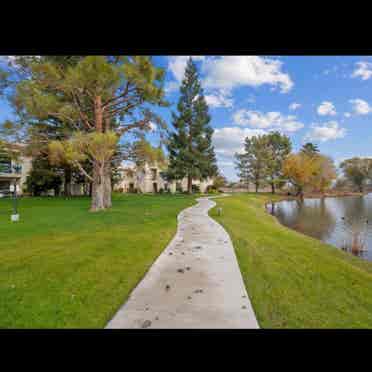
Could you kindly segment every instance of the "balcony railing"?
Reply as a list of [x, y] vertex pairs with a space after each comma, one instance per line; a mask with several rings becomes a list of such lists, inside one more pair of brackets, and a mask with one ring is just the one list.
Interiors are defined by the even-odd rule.
[[20, 165], [15, 164], [13, 165], [9, 163], [0, 163], [0, 173], [7, 174], [21, 174], [22, 172], [22, 166]]

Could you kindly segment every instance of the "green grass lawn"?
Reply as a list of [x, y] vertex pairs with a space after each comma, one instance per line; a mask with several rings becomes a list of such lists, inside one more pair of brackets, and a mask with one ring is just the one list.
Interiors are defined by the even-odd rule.
[[10, 223], [11, 199], [0, 199], [0, 328], [103, 328], [127, 298], [130, 292], [142, 278], [151, 265], [175, 234], [177, 223], [176, 216], [183, 209], [193, 204], [195, 197], [184, 195], [115, 195], [112, 210], [98, 213], [88, 213], [90, 201], [88, 198], [74, 198], [67, 200], [60, 198], [25, 198], [20, 200], [19, 207], [21, 221], [17, 223]]
[[270, 195], [241, 194], [216, 200], [217, 205], [223, 208], [222, 216], [217, 216], [216, 207], [209, 214], [223, 225], [232, 238], [246, 287], [250, 296], [259, 324], [263, 328], [372, 328], [372, 263], [360, 259], [310, 237], [302, 235], [279, 224], [276, 219], [265, 211], [264, 202], [272, 199]]

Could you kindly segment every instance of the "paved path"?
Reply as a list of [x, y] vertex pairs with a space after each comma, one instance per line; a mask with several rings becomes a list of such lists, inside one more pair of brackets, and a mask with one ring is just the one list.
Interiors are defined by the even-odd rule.
[[238, 265], [233, 246], [228, 234], [220, 225], [208, 216], [208, 210], [214, 206], [215, 202], [206, 198], [200, 198], [197, 205], [186, 209], [178, 215], [178, 230], [174, 238], [152, 266], [144, 278], [133, 291], [127, 301], [108, 324], [106, 328], [259, 328], [255, 315], [246, 291]]

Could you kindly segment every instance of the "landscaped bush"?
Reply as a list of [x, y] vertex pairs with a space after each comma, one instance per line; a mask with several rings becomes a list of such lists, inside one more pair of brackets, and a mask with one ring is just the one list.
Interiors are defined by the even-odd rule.
[[192, 192], [195, 193], [200, 193], [200, 186], [198, 185], [193, 184], [192, 187]]
[[218, 194], [219, 192], [219, 190], [213, 185], [208, 185], [206, 189], [206, 193], [211, 194]]
[[34, 196], [39, 196], [48, 192], [51, 190], [54, 190], [54, 195], [59, 195], [62, 182], [62, 177], [55, 172], [51, 170], [43, 169], [33, 169], [27, 177], [26, 182], [27, 191]]

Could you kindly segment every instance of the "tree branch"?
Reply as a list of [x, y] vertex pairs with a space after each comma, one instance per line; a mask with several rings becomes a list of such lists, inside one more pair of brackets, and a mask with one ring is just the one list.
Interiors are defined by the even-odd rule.
[[88, 174], [78, 161], [74, 160], [73, 163], [83, 174], [86, 177], [91, 181], [93, 182], [93, 177]]

